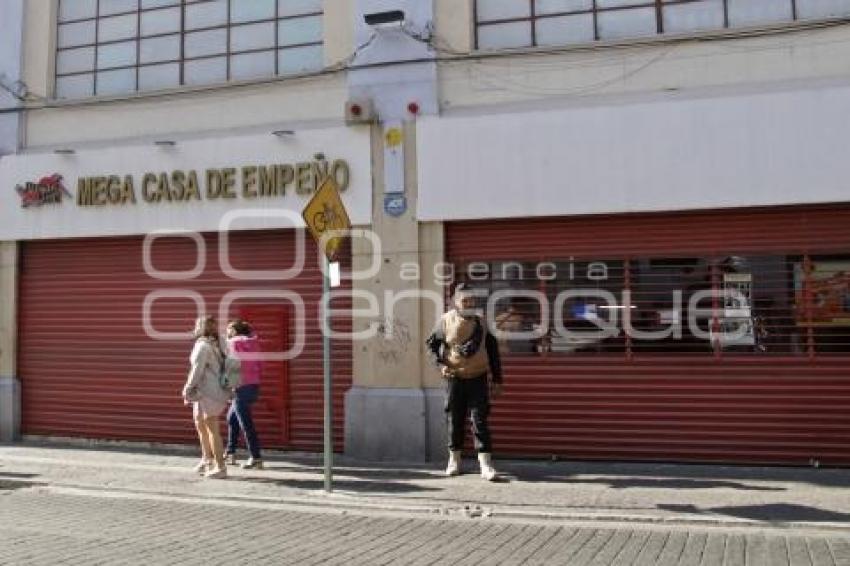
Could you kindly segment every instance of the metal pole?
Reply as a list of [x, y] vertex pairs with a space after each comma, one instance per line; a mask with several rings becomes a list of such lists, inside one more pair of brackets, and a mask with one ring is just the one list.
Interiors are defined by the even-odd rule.
[[[332, 492], [333, 439], [332, 434], [333, 430], [332, 423], [332, 388], [331, 373], [330, 340], [329, 332], [323, 332], [324, 408], [324, 488], [327, 493]], [[330, 287], [329, 272], [330, 268], [329, 261], [326, 256], [323, 260], [324, 268], [322, 277], [323, 281], [322, 316], [324, 321], [324, 329], [329, 329], [328, 310], [329, 302], [328, 298]]]

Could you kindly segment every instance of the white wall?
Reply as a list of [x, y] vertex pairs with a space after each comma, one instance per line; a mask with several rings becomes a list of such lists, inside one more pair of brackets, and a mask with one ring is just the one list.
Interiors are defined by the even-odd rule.
[[841, 201], [850, 200], [850, 159], [846, 158], [850, 140], [845, 118], [850, 114], [850, 85], [791, 91], [696, 98], [669, 95], [647, 100], [526, 112], [422, 120], [419, 124], [419, 191], [418, 218], [423, 221], [506, 217], [635, 212]]

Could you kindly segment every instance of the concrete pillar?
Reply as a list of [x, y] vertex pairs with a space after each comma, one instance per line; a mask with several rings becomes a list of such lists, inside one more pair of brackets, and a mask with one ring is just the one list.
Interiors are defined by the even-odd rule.
[[[381, 239], [381, 255], [375, 259], [370, 245], [360, 238], [353, 241], [353, 265], [355, 270], [366, 270], [371, 262], [380, 261], [379, 274], [368, 280], [354, 282], [353, 289], [373, 294], [379, 301], [380, 315], [375, 319], [355, 319], [354, 330], [361, 331], [377, 323], [377, 332], [373, 339], [355, 342], [353, 358], [354, 379], [352, 388], [346, 395], [346, 453], [371, 460], [398, 461], [439, 461], [446, 457], [446, 429], [443, 382], [427, 351], [425, 343], [443, 309], [444, 273], [438, 266], [444, 259], [443, 223], [418, 223], [415, 216], [415, 207], [419, 188], [417, 184], [415, 122], [411, 121], [404, 126], [405, 180], [409, 204], [407, 212], [399, 217], [391, 217], [383, 211], [383, 135], [379, 125], [373, 128], [374, 183], [372, 231]], [[355, 299], [355, 308], [366, 307]]]
[[[422, 353], [423, 362], [420, 368], [420, 376], [426, 404], [426, 431], [428, 446], [427, 460], [432, 461], [440, 461], [447, 458], [447, 432], [446, 415], [444, 409], [444, 382], [432, 361], [423, 340], [433, 331], [439, 315], [427, 303], [423, 302], [420, 309], [420, 335], [422, 339], [419, 345]], [[443, 278], [446, 271], [438, 268], [445, 258], [445, 252], [443, 224], [439, 222], [419, 223], [419, 262], [422, 268], [421, 289], [434, 295], [445, 296], [445, 284]]]
[[[369, 241], [357, 238], [353, 240], [353, 269], [364, 271], [374, 261], [380, 261], [378, 273], [372, 279], [353, 282], [354, 291], [369, 293], [377, 299], [380, 313], [376, 318], [355, 318], [354, 331], [363, 331], [371, 326], [377, 330], [373, 338], [355, 342], [353, 360], [353, 386], [346, 396], [346, 454], [377, 461], [424, 461], [430, 453], [427, 414], [430, 405], [423, 387], [423, 347], [422, 319], [421, 278], [412, 277], [420, 262], [419, 230], [412, 205], [398, 218], [384, 213], [383, 134], [382, 126], [373, 126], [373, 231], [381, 241], [381, 256], [374, 257]], [[407, 201], [416, 203], [415, 141], [415, 122], [409, 122], [404, 125], [405, 179]], [[355, 300], [355, 308], [359, 308], [363, 302]]]
[[16, 376], [16, 349], [17, 327], [16, 321], [18, 248], [16, 242], [0, 242], [0, 441], [7, 442], [17, 439], [20, 435], [21, 406], [20, 399], [20, 384]]
[[[378, 123], [372, 126], [373, 220], [371, 228], [381, 241], [381, 252], [375, 259], [368, 241], [355, 238], [353, 242], [353, 263], [355, 270], [365, 270], [376, 259], [379, 263], [378, 273], [371, 279], [352, 282], [353, 291], [368, 294], [376, 299], [379, 307], [376, 316], [355, 318], [354, 331], [375, 328], [376, 332], [368, 339], [355, 341], [353, 359], [353, 386], [346, 394], [345, 433], [346, 454], [377, 461], [424, 461], [432, 456], [432, 435], [429, 416], [437, 405], [425, 372], [424, 341], [433, 323], [433, 311], [442, 308], [442, 293], [423, 297], [426, 272], [423, 268], [420, 227], [416, 219], [417, 182], [416, 159], [416, 113], [411, 113], [409, 103], [416, 102], [418, 115], [438, 113], [437, 76], [433, 52], [413, 34], [426, 34], [433, 22], [433, 4], [419, 0], [356, 0], [353, 16], [355, 44], [363, 46], [356, 54], [353, 70], [348, 74], [349, 94], [352, 98], [372, 100], [379, 118]], [[387, 190], [398, 191], [399, 186], [387, 187], [384, 170], [386, 134], [400, 124], [402, 128], [404, 160], [404, 195], [408, 209], [400, 214], [386, 212], [384, 206]], [[394, 26], [372, 28], [364, 23], [364, 14], [401, 9], [405, 15], [405, 28]], [[355, 297], [354, 309], [362, 308], [364, 302]]]
[[[16, 356], [17, 256], [17, 242], [0, 242], [0, 441], [7, 442], [16, 439], [20, 434], [20, 385], [16, 377]], [[21, 104], [9, 91], [16, 93], [19, 97], [25, 95], [26, 89], [21, 81], [24, 0], [9, 0], [0, 4], [0, 81], [4, 86], [0, 91], [0, 107], [9, 108]], [[12, 112], [0, 115], [0, 159], [3, 155], [14, 153], [19, 149], [21, 137], [21, 113]], [[10, 185], [3, 190], [14, 190]]]

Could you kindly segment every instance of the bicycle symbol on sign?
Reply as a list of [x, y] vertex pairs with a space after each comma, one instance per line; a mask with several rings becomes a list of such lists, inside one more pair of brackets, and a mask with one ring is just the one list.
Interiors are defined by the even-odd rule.
[[329, 203], [325, 203], [322, 210], [315, 213], [313, 219], [313, 224], [318, 232], [322, 233], [334, 227], [337, 223], [339, 216], [336, 210]]

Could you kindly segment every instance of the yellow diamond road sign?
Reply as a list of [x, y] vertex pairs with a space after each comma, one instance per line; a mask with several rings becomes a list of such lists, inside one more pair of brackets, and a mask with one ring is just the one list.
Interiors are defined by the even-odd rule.
[[350, 220], [339, 194], [338, 185], [332, 176], [328, 176], [321, 184], [318, 190], [304, 209], [302, 215], [309, 230], [317, 242], [321, 245], [322, 237], [325, 233], [334, 231], [339, 233], [329, 236], [325, 241], [325, 253], [330, 262], [334, 260], [345, 237], [344, 232], [349, 230], [351, 226]]

